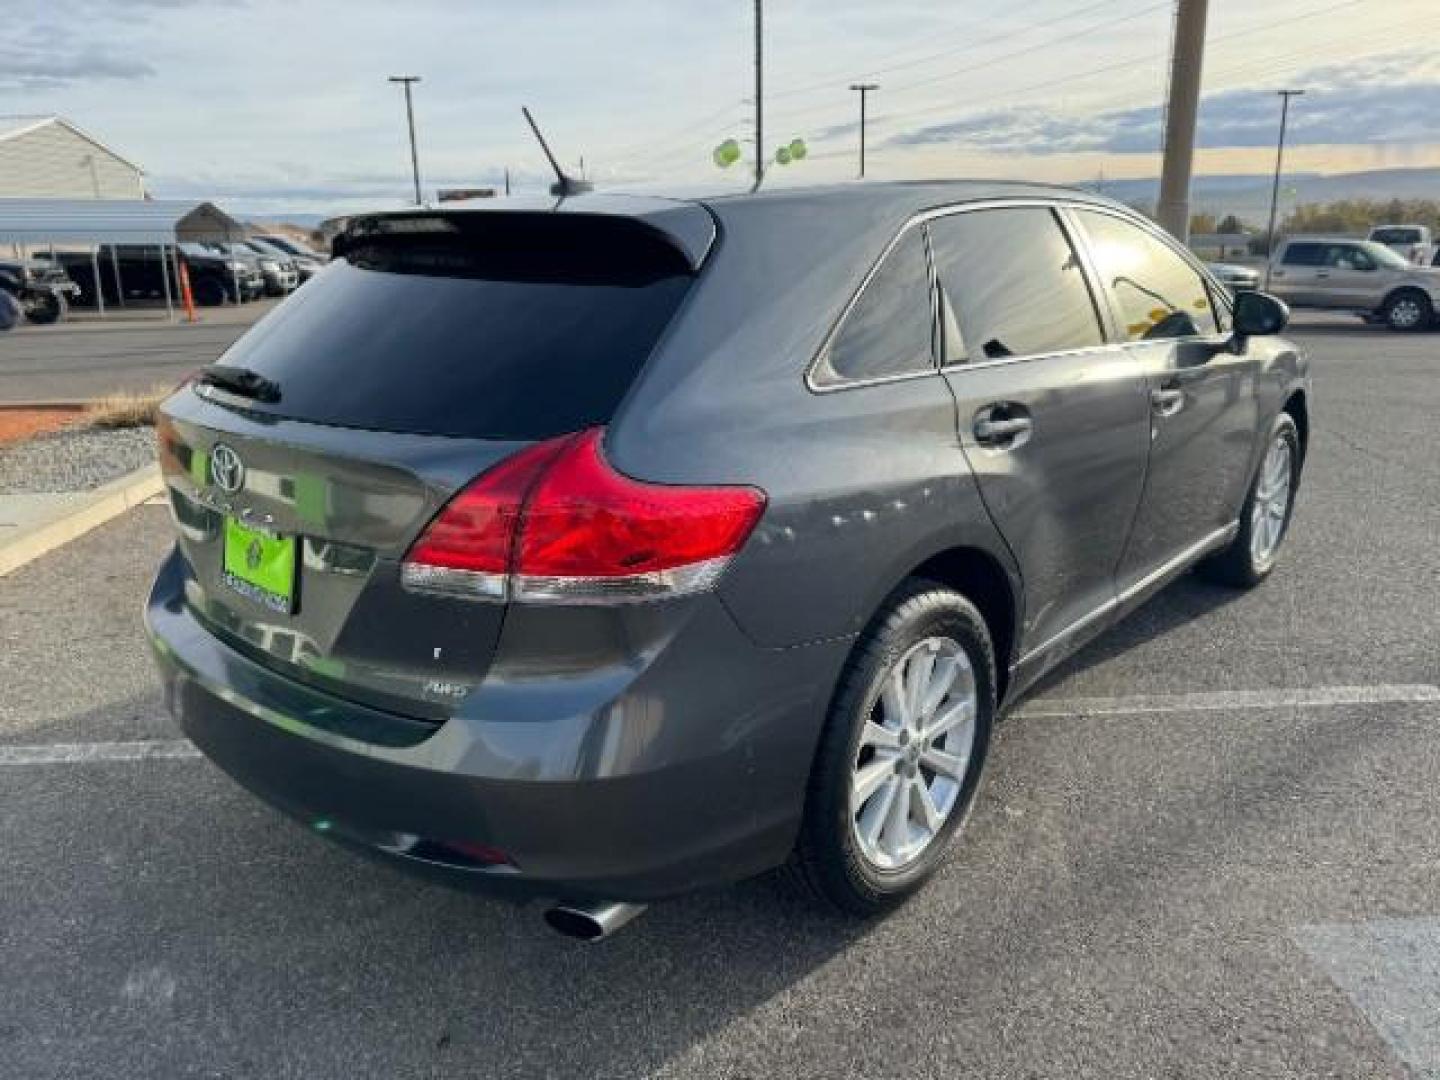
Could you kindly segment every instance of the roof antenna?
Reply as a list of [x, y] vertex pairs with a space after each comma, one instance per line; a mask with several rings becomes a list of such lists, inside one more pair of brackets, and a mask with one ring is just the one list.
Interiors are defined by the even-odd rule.
[[522, 112], [557, 177], [557, 181], [550, 186], [550, 194], [563, 198], [588, 192], [593, 190], [593, 184], [583, 180], [577, 180], [570, 177], [562, 170], [528, 108], [522, 105]]

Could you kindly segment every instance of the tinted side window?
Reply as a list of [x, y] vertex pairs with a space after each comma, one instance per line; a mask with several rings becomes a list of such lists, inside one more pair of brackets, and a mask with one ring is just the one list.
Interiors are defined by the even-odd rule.
[[922, 234], [918, 228], [909, 229], [885, 258], [848, 313], [816, 372], [816, 381], [823, 385], [880, 378], [933, 369], [930, 284]]
[[1102, 344], [1103, 338], [1096, 310], [1079, 261], [1051, 209], [1040, 207], [973, 211], [939, 218], [930, 224], [933, 250], [947, 313], [953, 313], [954, 323], [947, 322], [945, 363], [952, 364], [1059, 352]]
[[1286, 247], [1282, 261], [1284, 265], [1307, 266], [1318, 266], [1323, 265], [1325, 249], [1324, 245], [1312, 243], [1291, 243]]
[[1135, 225], [1120, 218], [1091, 211], [1076, 212], [1090, 240], [1097, 271], [1117, 303], [1117, 314], [1128, 339], [1134, 341], [1213, 335], [1219, 330], [1211, 299], [1203, 277], [1181, 255], [1159, 239]]
[[1355, 245], [1332, 245], [1325, 254], [1324, 265], [1345, 270], [1374, 270], [1375, 264], [1367, 252]]

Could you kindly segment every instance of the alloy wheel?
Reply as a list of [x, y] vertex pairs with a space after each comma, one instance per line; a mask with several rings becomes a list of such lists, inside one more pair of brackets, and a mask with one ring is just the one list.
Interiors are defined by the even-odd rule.
[[1262, 466], [1251, 511], [1250, 533], [1251, 555], [1257, 566], [1264, 566], [1274, 556], [1284, 532], [1289, 511], [1293, 472], [1293, 455], [1290, 442], [1281, 434], [1272, 442]]
[[1406, 297], [1393, 302], [1390, 312], [1390, 319], [1391, 325], [1399, 329], [1413, 329], [1420, 324], [1422, 317], [1422, 311], [1420, 303], [1414, 299]]
[[928, 637], [912, 647], [885, 673], [881, 694], [865, 722], [853, 764], [850, 788], [850, 812], [853, 835], [865, 860], [878, 869], [895, 872], [912, 864], [927, 851], [957, 807], [974, 748], [978, 699], [975, 674], [968, 655], [958, 642], [948, 637]]

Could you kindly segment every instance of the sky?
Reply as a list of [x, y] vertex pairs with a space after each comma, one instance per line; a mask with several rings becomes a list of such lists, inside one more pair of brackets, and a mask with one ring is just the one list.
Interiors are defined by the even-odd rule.
[[[563, 161], [604, 187], [742, 186], [753, 141], [753, 0], [344, 0], [0, 0], [0, 114], [62, 114], [145, 168], [153, 195], [211, 198], [248, 213], [327, 213], [400, 204], [409, 197], [410, 167], [403, 98], [386, 76], [416, 73], [415, 112], [423, 189], [498, 184], [508, 167], [517, 191], [538, 191], [551, 177], [518, 109], [528, 103]], [[766, 0], [765, 35], [765, 155], [798, 137], [810, 151], [801, 162], [771, 166], [766, 183], [809, 183], [854, 177], [857, 166], [859, 80], [881, 84], [869, 100], [867, 173], [880, 178], [987, 176], [1070, 182], [1156, 175], [1174, 0]], [[1294, 114], [1290, 168], [1327, 173], [1440, 164], [1440, 0], [1212, 0], [1196, 170], [1211, 174], [1263, 174], [1273, 167], [1280, 86], [1306, 88]], [[727, 137], [741, 141], [747, 160], [721, 171], [710, 156]]]

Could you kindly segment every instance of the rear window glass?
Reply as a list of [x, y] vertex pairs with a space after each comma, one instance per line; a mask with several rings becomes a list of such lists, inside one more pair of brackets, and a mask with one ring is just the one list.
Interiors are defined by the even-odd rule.
[[221, 362], [261, 373], [280, 384], [279, 402], [246, 404], [252, 411], [334, 425], [402, 432], [519, 440], [543, 438], [609, 421], [693, 282], [680, 254], [647, 227], [626, 219], [492, 214], [469, 221], [435, 218], [407, 230], [352, 237], [341, 256], [227, 351]]
[[1422, 234], [1418, 229], [1408, 228], [1391, 228], [1387, 229], [1376, 229], [1369, 238], [1374, 241], [1386, 244], [1417, 244], [1422, 242]]

